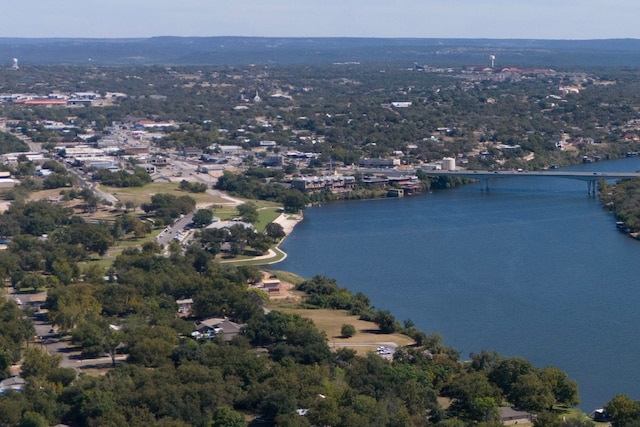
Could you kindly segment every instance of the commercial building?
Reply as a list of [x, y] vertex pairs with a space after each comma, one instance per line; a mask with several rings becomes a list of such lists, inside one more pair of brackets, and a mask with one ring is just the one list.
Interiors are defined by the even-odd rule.
[[355, 187], [356, 183], [355, 177], [346, 175], [332, 175], [328, 176], [318, 176], [295, 178], [292, 182], [292, 187], [301, 191], [308, 193], [327, 190], [332, 192], [337, 191], [344, 191], [351, 190]]

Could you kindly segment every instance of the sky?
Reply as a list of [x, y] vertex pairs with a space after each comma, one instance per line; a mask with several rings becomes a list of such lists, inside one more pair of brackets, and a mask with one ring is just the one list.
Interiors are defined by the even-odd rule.
[[640, 1], [636, 0], [272, 0], [14, 0], [0, 0], [2, 15], [0, 37], [63, 37], [118, 38], [164, 36], [248, 36], [271, 37], [362, 37], [548, 39], [589, 39], [640, 38]]

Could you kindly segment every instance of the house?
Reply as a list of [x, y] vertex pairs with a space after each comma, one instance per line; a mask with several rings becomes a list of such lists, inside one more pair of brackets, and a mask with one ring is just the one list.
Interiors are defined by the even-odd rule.
[[197, 339], [213, 339], [219, 336], [224, 341], [230, 341], [232, 338], [240, 333], [243, 326], [231, 321], [226, 318], [209, 318], [201, 321], [196, 324], [196, 330], [190, 335]]
[[47, 292], [39, 292], [41, 293], [29, 294], [19, 294], [19, 296], [14, 296], [14, 300], [19, 307], [29, 306], [38, 311], [45, 305], [47, 297]]
[[412, 102], [402, 101], [398, 102], [391, 102], [392, 107], [397, 108], [407, 108], [411, 106], [412, 104]]
[[499, 407], [498, 412], [500, 421], [505, 425], [514, 425], [520, 423], [524, 423], [531, 422], [533, 418], [532, 414], [528, 412], [515, 409], [511, 407]]
[[157, 173], [156, 172], [157, 170], [155, 165], [148, 163], [144, 164], [139, 164], [138, 167], [143, 168], [149, 174]]
[[180, 154], [185, 157], [192, 158], [200, 158], [203, 154], [203, 150], [197, 147], [186, 147], [182, 149]]
[[191, 298], [184, 298], [186, 299], [182, 299], [176, 300], [176, 304], [178, 305], [178, 315], [182, 317], [183, 316], [187, 316], [190, 314], [192, 305], [193, 305], [193, 299]]
[[610, 421], [610, 417], [609, 416], [605, 410], [601, 408], [594, 410], [590, 415], [590, 416], [594, 421], [599, 422], [605, 422]]
[[269, 293], [275, 292], [279, 292], [280, 290], [281, 283], [279, 279], [267, 279], [262, 281], [262, 289]]
[[24, 379], [18, 376], [14, 376], [6, 379], [0, 382], [0, 394], [6, 393], [10, 391], [21, 391], [24, 387], [26, 383]]

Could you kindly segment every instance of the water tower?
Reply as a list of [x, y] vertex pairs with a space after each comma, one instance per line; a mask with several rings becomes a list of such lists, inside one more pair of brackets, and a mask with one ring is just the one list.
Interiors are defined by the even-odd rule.
[[495, 59], [496, 59], [495, 55], [490, 55], [491, 64], [491, 68], [493, 69], [495, 65]]
[[17, 58], [13, 58], [13, 60], [12, 69], [17, 70], [19, 69], [18, 60]]

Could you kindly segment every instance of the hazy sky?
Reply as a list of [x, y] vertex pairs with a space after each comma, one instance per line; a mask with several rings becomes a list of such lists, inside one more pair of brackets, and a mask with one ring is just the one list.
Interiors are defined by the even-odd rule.
[[0, 0], [2, 11], [1, 37], [145, 37], [165, 35], [194, 36], [373, 37], [568, 39], [622, 38], [640, 38], [640, 0], [312, 0], [23, 0]]

